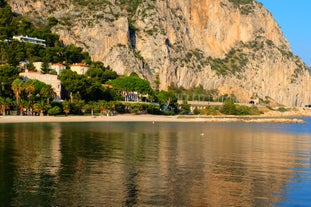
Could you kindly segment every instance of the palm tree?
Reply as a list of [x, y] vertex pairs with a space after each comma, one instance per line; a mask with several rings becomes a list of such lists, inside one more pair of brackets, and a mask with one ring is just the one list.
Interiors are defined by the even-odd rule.
[[89, 101], [87, 105], [85, 105], [87, 109], [89, 109], [91, 112], [91, 116], [94, 116], [94, 111], [97, 107], [98, 106], [96, 102], [92, 101], [90, 101], [90, 103]]
[[50, 105], [46, 104], [44, 101], [40, 101], [38, 102], [33, 105], [34, 111], [39, 112], [40, 116], [44, 116], [44, 112], [48, 110], [49, 107], [50, 109]]
[[17, 104], [17, 106], [20, 112], [20, 116], [23, 116], [24, 109], [30, 108], [29, 107], [29, 103], [23, 99], [22, 98], [19, 102], [19, 104]]
[[16, 99], [16, 101], [17, 107], [19, 105], [21, 97], [21, 94], [24, 89], [24, 82], [20, 79], [15, 79], [12, 83], [12, 90], [14, 91]]
[[70, 110], [70, 102], [68, 101], [63, 101], [62, 103], [64, 114], [65, 112], [66, 116], [69, 114]]
[[9, 109], [10, 109], [10, 107], [12, 104], [12, 100], [9, 98], [0, 97], [0, 106], [2, 114], [4, 117], [6, 114], [6, 110]]
[[35, 86], [31, 83], [30, 84], [24, 85], [25, 92], [29, 95], [26, 96], [30, 99], [33, 94], [32, 94], [34, 91], [35, 90]]
[[33, 94], [35, 90], [35, 84], [34, 86], [33, 81], [26, 81], [28, 82], [24, 83], [24, 89], [27, 94], [28, 102], [26, 105], [27, 113], [33, 114], [32, 113], [32, 107], [31, 107], [33, 103]]
[[108, 108], [107, 106], [108, 110], [108, 114], [110, 115], [113, 115], [114, 112], [116, 107], [116, 102], [115, 101], [112, 101], [108, 102]]
[[49, 104], [50, 99], [53, 98], [54, 98], [55, 94], [55, 93], [51, 85], [45, 85], [40, 91], [40, 93], [41, 97], [46, 98], [46, 103]]
[[107, 109], [108, 105], [106, 101], [102, 100], [101, 99], [98, 103], [98, 106], [100, 114], [103, 115], [104, 111]]

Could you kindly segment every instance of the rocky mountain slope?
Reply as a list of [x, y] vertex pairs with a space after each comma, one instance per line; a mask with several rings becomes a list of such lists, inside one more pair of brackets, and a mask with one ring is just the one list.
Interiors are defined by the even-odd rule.
[[134, 71], [160, 89], [166, 89], [172, 84], [186, 88], [202, 85], [206, 90], [217, 89], [220, 94], [234, 94], [240, 102], [248, 102], [251, 98], [264, 101], [272, 100], [288, 106], [300, 106], [311, 103], [310, 92], [311, 87], [310, 76], [304, 63], [292, 53], [289, 44], [283, 35], [281, 30], [269, 12], [258, 2], [254, 0], [93, 0], [29, 0], [25, 1], [7, 0], [14, 12], [21, 14], [40, 22], [46, 21], [47, 17], [56, 17], [60, 22], [53, 29], [66, 44], [73, 43], [87, 50], [95, 61], [102, 61], [120, 74], [127, 74]]

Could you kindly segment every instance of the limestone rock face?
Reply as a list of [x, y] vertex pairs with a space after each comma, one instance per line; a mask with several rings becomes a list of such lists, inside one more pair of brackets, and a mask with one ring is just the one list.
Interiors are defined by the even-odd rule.
[[257, 1], [251, 0], [238, 4], [231, 0], [141, 0], [133, 1], [107, 0], [103, 1], [91, 0], [47, 0], [43, 1], [31, 0], [24, 1], [8, 0], [14, 12], [24, 15], [37, 21], [46, 21], [48, 17], [55, 17], [61, 22], [52, 29], [58, 34], [65, 44], [75, 44], [91, 54], [93, 61], [101, 61], [108, 65], [119, 74], [128, 74], [134, 71], [153, 84], [157, 76], [160, 82], [160, 89], [166, 89], [172, 84], [186, 88], [202, 85], [206, 90], [217, 89], [220, 94], [234, 94], [240, 102], [247, 102], [252, 98], [257, 98], [263, 100], [272, 99], [277, 102], [289, 106], [300, 106], [311, 103], [310, 92], [311, 88], [309, 72], [300, 58], [292, 54], [289, 44], [283, 35], [281, 30], [269, 12]]

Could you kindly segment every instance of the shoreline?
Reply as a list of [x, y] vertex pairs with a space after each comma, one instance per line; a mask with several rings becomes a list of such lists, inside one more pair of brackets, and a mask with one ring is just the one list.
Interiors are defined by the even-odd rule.
[[187, 122], [192, 123], [199, 122], [234, 122], [257, 123], [305, 123], [304, 119], [296, 118], [302, 116], [237, 116], [218, 116], [182, 115], [171, 116], [155, 115], [136, 115], [124, 114], [126, 115], [104, 116], [10, 116], [12, 115], [4, 116], [0, 116], [0, 124], [13, 123], [36, 123], [73, 122], [137, 122], [179, 122], [183, 123]]

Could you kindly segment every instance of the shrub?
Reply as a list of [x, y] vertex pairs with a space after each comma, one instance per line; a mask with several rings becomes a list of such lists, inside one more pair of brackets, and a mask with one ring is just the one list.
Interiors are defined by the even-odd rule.
[[235, 115], [237, 113], [236, 108], [236, 106], [232, 100], [226, 100], [220, 110], [221, 113], [228, 115]]
[[200, 111], [196, 106], [194, 110], [193, 111], [194, 116], [195, 115], [199, 115], [200, 113]]
[[153, 114], [158, 115], [162, 114], [162, 113], [160, 109], [159, 105], [148, 105], [147, 108], [147, 113], [149, 114]]
[[279, 107], [278, 110], [280, 112], [284, 112], [289, 111], [287, 109], [283, 107]]
[[58, 106], [54, 106], [54, 107], [48, 110], [48, 115], [56, 115], [61, 113], [62, 111], [62, 109]]
[[180, 108], [181, 106], [181, 113], [183, 114], [187, 114], [191, 112], [190, 105], [185, 101], [181, 104]]
[[262, 113], [262, 112], [259, 111], [257, 107], [252, 107], [241, 105], [235, 105], [233, 101], [232, 100], [228, 100], [227, 102], [226, 100], [220, 110], [221, 113], [228, 115], [258, 115]]
[[125, 107], [125, 105], [120, 102], [115, 102], [114, 107], [113, 107], [117, 113], [118, 113], [122, 114], [126, 112]]

